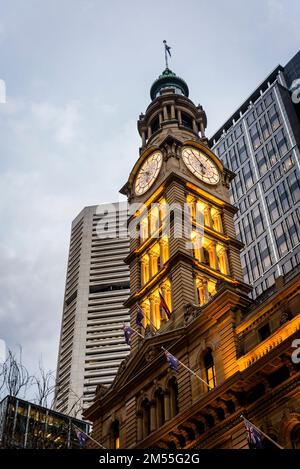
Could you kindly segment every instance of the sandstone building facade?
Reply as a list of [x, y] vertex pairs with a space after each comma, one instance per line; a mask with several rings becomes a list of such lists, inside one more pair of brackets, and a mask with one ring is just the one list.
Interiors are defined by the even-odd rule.
[[[196, 106], [188, 97], [189, 92], [187, 84], [167, 68], [151, 87], [151, 103], [139, 119], [138, 128], [142, 141], [139, 158], [121, 192], [127, 195], [129, 203], [141, 202], [143, 206], [131, 214], [128, 225], [138, 227], [140, 236], [130, 236], [130, 253], [126, 260], [130, 268], [130, 296], [124, 305], [130, 309], [130, 325], [145, 338], [133, 333], [130, 354], [122, 363], [111, 387], [98, 386], [94, 402], [84, 415], [93, 422], [93, 437], [108, 448], [247, 448], [246, 432], [240, 417], [242, 413], [286, 448], [300, 445], [300, 399], [299, 394], [300, 366], [292, 356], [296, 337], [300, 338], [300, 279], [296, 269], [285, 276], [280, 276], [274, 285], [255, 301], [250, 298], [251, 287], [244, 282], [239, 253], [244, 245], [237, 239], [234, 226], [234, 216], [237, 210], [230, 202], [229, 187], [234, 175], [210, 149], [205, 135], [206, 115], [201, 105]], [[180, 365], [178, 372], [172, 371], [166, 361], [162, 347], [168, 350], [179, 360], [198, 375], [203, 381]], [[144, 312], [143, 328], [135, 325], [138, 304]], [[161, 303], [161, 294], [172, 314], [167, 314]], [[187, 217], [190, 222], [187, 229], [182, 229]], [[171, 215], [167, 209], [172, 206]]]

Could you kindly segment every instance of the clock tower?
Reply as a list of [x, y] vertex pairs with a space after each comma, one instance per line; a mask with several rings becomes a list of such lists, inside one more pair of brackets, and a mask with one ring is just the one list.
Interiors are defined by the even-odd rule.
[[[242, 244], [236, 239], [233, 220], [236, 209], [229, 202], [228, 190], [230, 181], [234, 176], [208, 147], [205, 131], [207, 123], [206, 115], [201, 105], [196, 106], [189, 98], [189, 90], [186, 82], [167, 68], [153, 84], [150, 93], [152, 101], [145, 113], [140, 115], [138, 129], [141, 139], [140, 155], [120, 193], [127, 195], [129, 203], [134, 207], [129, 222], [138, 232], [140, 236], [131, 236], [131, 248], [127, 261], [130, 265], [131, 279], [131, 295], [126, 304], [131, 310], [132, 324], [134, 327], [138, 304], [144, 312], [144, 326], [147, 337], [157, 331], [161, 334], [182, 326], [192, 307], [202, 308], [212, 302], [219, 291], [228, 288], [243, 296], [249, 292], [249, 287], [244, 284], [239, 255]], [[132, 340], [133, 352], [142, 339], [136, 335]], [[161, 304], [161, 295], [166, 302], [170, 314], [167, 315]]]
[[[242, 315], [242, 310], [251, 304], [248, 294], [251, 288], [244, 283], [239, 254], [243, 245], [236, 239], [233, 219], [237, 209], [230, 204], [228, 189], [233, 175], [210, 149], [205, 134], [207, 118], [201, 105], [195, 105], [189, 98], [189, 90], [185, 81], [167, 67], [150, 89], [151, 103], [138, 120], [138, 130], [142, 141], [138, 158], [121, 193], [126, 195], [131, 208], [131, 215], [129, 219], [130, 253], [126, 260], [130, 267], [130, 296], [124, 305], [130, 309], [130, 326], [137, 331], [131, 335], [131, 353], [122, 363], [111, 387], [98, 386], [95, 402], [86, 412], [86, 417], [94, 422], [94, 437], [109, 448], [189, 447], [191, 441], [215, 420], [211, 407], [200, 413], [195, 411], [187, 418], [182, 418], [200, 398], [213, 396], [214, 390], [237, 372], [238, 343], [234, 326]], [[166, 348], [188, 368], [180, 367], [178, 373], [168, 367], [162, 348]], [[232, 398], [228, 394], [215, 406], [220, 415], [228, 412]], [[143, 311], [142, 325], [137, 325], [137, 310]], [[201, 379], [189, 372], [193, 370]]]

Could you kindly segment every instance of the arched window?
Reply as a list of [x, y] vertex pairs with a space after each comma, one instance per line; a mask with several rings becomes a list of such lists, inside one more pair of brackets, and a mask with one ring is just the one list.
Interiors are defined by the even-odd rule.
[[146, 215], [141, 221], [140, 224], [140, 242], [142, 243], [147, 239], [149, 235], [148, 218]]
[[112, 433], [113, 449], [119, 449], [120, 447], [120, 425], [118, 420], [115, 420], [112, 424]]
[[192, 118], [187, 114], [186, 113], [182, 113], [182, 124], [183, 126], [192, 130], [193, 130]]
[[293, 429], [291, 433], [291, 438], [292, 448], [295, 449], [300, 449], [300, 423], [293, 428]]
[[210, 260], [209, 251], [205, 248], [203, 246], [203, 263], [209, 266], [210, 266]]
[[160, 125], [159, 124], [159, 118], [158, 116], [154, 118], [151, 122], [151, 132], [152, 134], [156, 132], [158, 130], [159, 130]]
[[158, 230], [160, 222], [159, 211], [159, 204], [152, 204], [152, 206], [150, 214], [150, 228], [151, 236], [157, 230]]
[[216, 385], [215, 370], [214, 360], [213, 357], [212, 350], [209, 348], [205, 354], [203, 359], [204, 363], [206, 376], [206, 380], [212, 390]]
[[178, 414], [179, 412], [178, 393], [178, 385], [177, 381], [175, 377], [173, 377], [169, 382], [170, 402], [170, 416], [171, 418]]
[[164, 394], [162, 390], [163, 389], [158, 389], [155, 394], [156, 401], [156, 405], [157, 425], [157, 429], [165, 423], [165, 403]]
[[150, 403], [148, 399], [144, 399], [141, 406], [142, 412], [143, 432], [143, 439], [147, 437], [150, 433], [151, 426], [150, 415]]

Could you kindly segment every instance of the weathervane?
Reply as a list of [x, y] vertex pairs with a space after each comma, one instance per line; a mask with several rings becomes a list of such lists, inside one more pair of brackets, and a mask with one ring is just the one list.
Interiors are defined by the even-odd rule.
[[170, 51], [171, 47], [167, 45], [167, 41], [165, 40], [162, 42], [164, 43], [165, 59], [166, 65], [166, 69], [170, 68], [168, 66], [168, 54], [171, 58], [171, 53]]

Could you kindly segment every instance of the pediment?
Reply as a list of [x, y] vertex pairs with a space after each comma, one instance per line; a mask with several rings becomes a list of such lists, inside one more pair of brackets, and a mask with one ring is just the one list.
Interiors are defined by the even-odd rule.
[[[108, 389], [117, 391], [119, 389], [134, 378], [143, 373], [147, 374], [147, 370], [153, 365], [153, 363], [163, 357], [163, 352], [161, 348], [162, 346], [171, 350], [172, 346], [184, 335], [184, 328], [166, 332], [162, 335], [157, 334], [151, 337], [146, 337], [143, 341], [141, 347], [128, 355], [121, 363], [117, 374], [110, 388]], [[164, 363], [162, 359], [160, 363]]]

